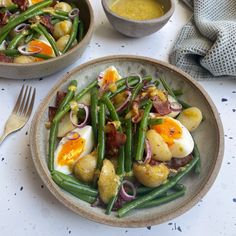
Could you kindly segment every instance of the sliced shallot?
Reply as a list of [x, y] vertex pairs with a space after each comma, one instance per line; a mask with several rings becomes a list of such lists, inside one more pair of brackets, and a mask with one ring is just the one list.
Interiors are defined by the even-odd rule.
[[68, 15], [70, 19], [74, 19], [75, 17], [79, 15], [79, 9], [77, 8], [73, 8], [69, 13]]
[[76, 132], [70, 132], [66, 137], [70, 140], [75, 140], [79, 138], [81, 136]]
[[170, 105], [171, 110], [174, 111], [181, 111], [182, 109], [182, 105], [180, 103], [176, 102], [171, 102]]
[[76, 124], [73, 120], [73, 116], [72, 118], [73, 114], [73, 111], [70, 112], [70, 119], [73, 125], [79, 128], [81, 128], [85, 126], [89, 116], [89, 110], [88, 106], [85, 105], [81, 103], [82, 104], [78, 104], [78, 108], [80, 109], [84, 109], [85, 111], [85, 118], [83, 122], [79, 124]]
[[[121, 198], [125, 201], [130, 201], [134, 199], [135, 199], [136, 195], [136, 189], [133, 183], [127, 180], [124, 180], [121, 185], [120, 194]], [[126, 190], [125, 191], [125, 186], [129, 187], [132, 191], [132, 195], [128, 194]]]
[[128, 104], [132, 95], [132, 93], [128, 90], [129, 91], [126, 91], [127, 97], [126, 100], [115, 110], [118, 112], [122, 111]]
[[20, 23], [22, 24], [17, 25], [14, 30], [16, 33], [20, 33], [21, 32], [29, 27], [29, 24], [24, 23]]
[[40, 47], [34, 46], [29, 47], [34, 50], [32, 51], [28, 51], [28, 46], [26, 45], [22, 45], [24, 46], [20, 46], [19, 45], [18, 50], [22, 55], [26, 55], [28, 56], [36, 54], [41, 52], [42, 50]]
[[152, 152], [150, 144], [148, 139], [145, 139], [145, 146], [146, 158], [145, 156], [144, 164], [146, 164], [150, 162], [152, 156]]
[[[129, 78], [132, 76], [128, 76], [126, 79], [126, 85], [128, 89], [132, 89], [136, 86], [134, 85], [135, 86], [130, 86], [129, 83]], [[137, 76], [139, 80], [137, 84], [141, 83], [142, 81], [142, 77], [138, 74], [133, 75], [136, 76]]]

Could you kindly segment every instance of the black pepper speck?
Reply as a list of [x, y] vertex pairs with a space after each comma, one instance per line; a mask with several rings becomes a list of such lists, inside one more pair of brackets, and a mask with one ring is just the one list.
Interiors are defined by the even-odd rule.
[[69, 230], [68, 233], [71, 234], [71, 230]]
[[236, 112], [236, 109], [232, 109], [233, 112]]
[[2, 156], [1, 161], [4, 161], [4, 158]]
[[228, 99], [224, 98], [222, 98], [221, 101], [224, 102], [228, 101]]
[[178, 231], [182, 232], [182, 230], [180, 226], [178, 226], [177, 229]]
[[150, 230], [151, 230], [151, 226], [148, 226], [147, 229]]
[[23, 190], [23, 186], [21, 186], [20, 191], [22, 191]]
[[236, 198], [233, 198], [233, 202], [235, 202], [236, 204]]

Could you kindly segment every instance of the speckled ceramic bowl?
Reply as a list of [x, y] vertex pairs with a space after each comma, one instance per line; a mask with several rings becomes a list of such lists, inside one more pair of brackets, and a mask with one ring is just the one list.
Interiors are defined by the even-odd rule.
[[110, 8], [111, 6], [116, 0], [101, 0], [102, 2], [103, 8], [108, 19], [111, 24], [116, 30], [125, 35], [131, 37], [137, 37], [137, 38], [146, 36], [156, 32], [162, 28], [168, 21], [174, 12], [175, 7], [174, 2], [173, 0], [158, 0], [164, 7], [165, 11], [164, 15], [158, 18], [147, 20], [133, 20], [122, 17], [113, 12]]
[[[95, 60], [82, 65], [76, 68], [68, 74], [58, 83], [53, 88], [41, 103], [35, 115], [32, 123], [30, 136], [31, 144], [32, 157], [39, 175], [52, 194], [62, 203], [69, 208], [80, 215], [93, 221], [114, 226], [125, 227], [140, 227], [158, 224], [169, 220], [184, 213], [197, 203], [207, 192], [213, 183], [219, 171], [223, 155], [224, 146], [222, 125], [217, 110], [211, 99], [200, 85], [186, 74], [177, 68], [166, 63], [143, 57], [127, 56], [112, 56]], [[59, 188], [52, 180], [47, 165], [47, 156], [48, 132], [45, 128], [45, 123], [48, 118], [48, 107], [54, 103], [56, 92], [67, 88], [69, 81], [74, 79], [78, 80], [79, 91], [86, 86], [97, 77], [100, 72], [111, 65], [115, 66], [124, 77], [134, 72], [138, 72], [142, 75], [150, 75], [155, 79], [161, 71], [173, 88], [180, 88], [184, 91], [183, 100], [201, 109], [205, 118], [201, 125], [193, 135], [200, 149], [202, 164], [202, 168], [200, 176], [193, 174], [188, 175], [181, 182], [187, 186], [187, 191], [185, 196], [167, 204], [161, 206], [143, 210], [135, 210], [131, 212], [123, 218], [117, 218], [115, 212], [108, 216], [105, 214], [103, 209], [99, 208], [93, 207]]]
[[75, 4], [80, 10], [81, 8], [80, 14], [80, 18], [83, 20], [84, 24], [85, 35], [81, 42], [73, 48], [63, 55], [54, 58], [49, 60], [42, 61], [42, 62], [23, 64], [10, 63], [6, 63], [0, 62], [0, 77], [4, 78], [15, 79], [28, 79], [39, 78], [47, 76], [63, 69], [75, 62], [82, 55], [90, 41], [93, 33], [94, 27], [94, 16], [92, 8], [89, 0], [82, 0], [78, 1], [74, 0], [67, 0], [64, 2], [71, 2]]

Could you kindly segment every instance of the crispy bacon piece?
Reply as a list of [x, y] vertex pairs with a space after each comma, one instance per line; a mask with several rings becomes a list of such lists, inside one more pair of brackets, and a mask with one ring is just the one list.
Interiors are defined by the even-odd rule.
[[57, 109], [60, 105], [62, 101], [65, 97], [67, 93], [63, 91], [58, 91], [56, 97], [55, 106]]
[[8, 23], [9, 19], [11, 15], [12, 14], [8, 11], [4, 12], [0, 12], [0, 26], [2, 26]]
[[178, 170], [179, 168], [184, 166], [186, 165], [192, 160], [193, 156], [191, 154], [183, 158], [172, 158], [167, 164], [169, 168]]
[[108, 154], [112, 156], [116, 156], [118, 154], [118, 150], [120, 146], [124, 145], [126, 141], [126, 136], [125, 134], [118, 131], [112, 123], [111, 123], [107, 125], [110, 127], [109, 128], [109, 132], [106, 133], [106, 150]]
[[49, 15], [42, 15], [44, 16], [40, 16], [40, 21], [46, 28], [50, 30], [50, 32], [52, 32], [54, 28], [54, 27], [51, 21], [51, 16]]
[[0, 62], [11, 63], [13, 62], [13, 58], [5, 55], [4, 54], [0, 54]]
[[28, 8], [29, 4], [28, 0], [12, 0], [12, 2], [16, 4], [16, 6], [17, 4], [19, 8], [23, 11], [24, 11]]
[[168, 100], [164, 101], [161, 101], [158, 97], [154, 97], [156, 98], [153, 101], [153, 105], [157, 113], [158, 113], [163, 116], [168, 114], [171, 113], [172, 110], [171, 109], [170, 102]]
[[49, 122], [52, 122], [56, 114], [57, 108], [55, 107], [50, 106], [48, 110], [48, 116]]

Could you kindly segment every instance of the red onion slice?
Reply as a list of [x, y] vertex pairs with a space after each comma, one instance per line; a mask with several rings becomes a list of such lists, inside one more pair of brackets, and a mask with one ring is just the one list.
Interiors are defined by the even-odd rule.
[[16, 33], [20, 33], [21, 32], [29, 27], [29, 24], [23, 23], [18, 25], [17, 25], [14, 30]]
[[89, 110], [88, 106], [85, 105], [81, 103], [82, 104], [78, 104], [78, 108], [86, 110], [85, 111], [85, 118], [83, 122], [79, 124], [74, 123], [73, 119], [72, 115], [73, 117], [73, 113], [71, 110], [70, 115], [70, 119], [73, 125], [79, 128], [83, 128], [85, 126], [89, 116]]
[[70, 140], [75, 140], [79, 138], [81, 136], [76, 132], [70, 132], [66, 137]]
[[182, 105], [180, 103], [176, 102], [171, 102], [170, 105], [171, 110], [174, 111], [181, 111], [182, 109]]
[[[137, 85], [131, 86], [129, 84], [129, 78], [133, 76], [131, 75], [127, 77], [126, 80], [126, 85], [128, 89], [132, 89]], [[137, 84], [141, 83], [142, 81], [142, 77], [138, 74], [134, 74], [135, 77], [136, 75], [139, 79], [139, 80]]]
[[155, 84], [151, 83], [152, 84], [148, 84], [144, 86], [143, 86], [142, 90], [146, 90], [148, 88], [152, 87], [156, 87]]
[[[124, 180], [121, 185], [120, 194], [121, 198], [125, 201], [130, 201], [134, 199], [135, 199], [136, 195], [136, 189], [133, 183], [127, 180]], [[124, 186], [128, 186], [132, 191], [132, 195], [128, 194], [125, 189]]]
[[28, 56], [36, 54], [41, 52], [43, 50], [39, 47], [35, 46], [31, 46], [31, 48], [37, 49], [33, 51], [28, 51], [28, 46], [26, 45], [22, 45], [24, 46], [20, 46], [19, 45], [18, 50], [22, 55], [26, 55]]
[[118, 112], [122, 111], [128, 104], [132, 95], [132, 94], [128, 89], [126, 92], [127, 96], [128, 95], [126, 99], [116, 110]]
[[80, 14], [78, 13], [80, 12], [78, 8], [73, 8], [69, 13], [68, 15], [70, 19], [73, 19]]
[[144, 160], [144, 164], [148, 164], [150, 161], [152, 156], [152, 152], [149, 140], [147, 139], [145, 139], [145, 146], [146, 156]]

